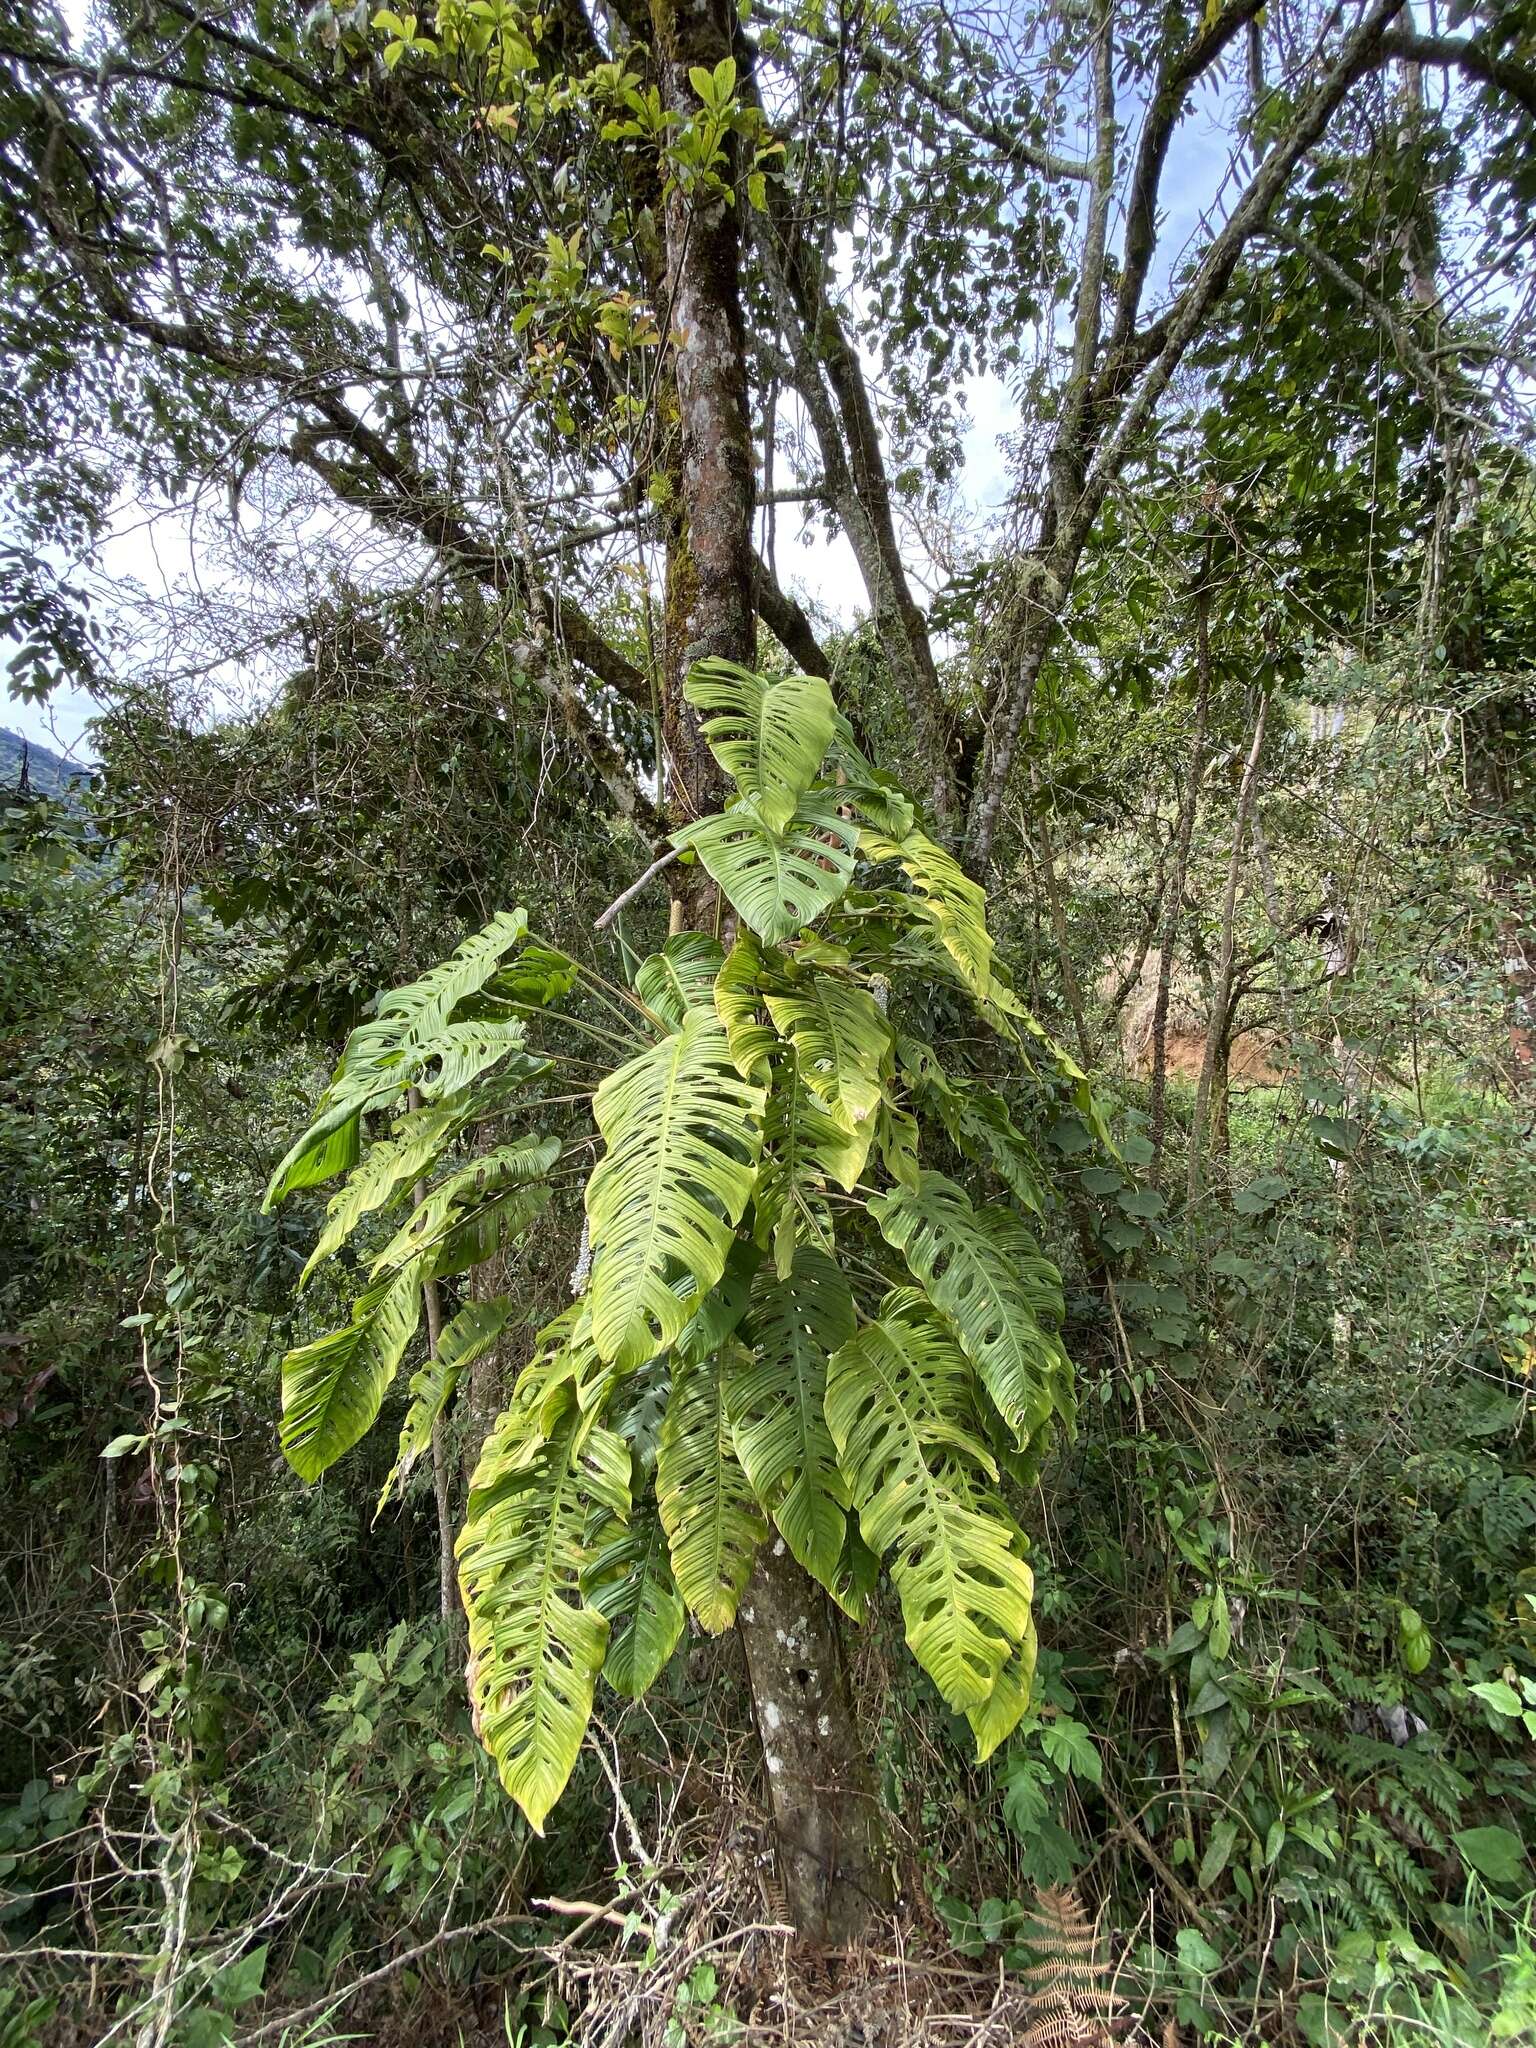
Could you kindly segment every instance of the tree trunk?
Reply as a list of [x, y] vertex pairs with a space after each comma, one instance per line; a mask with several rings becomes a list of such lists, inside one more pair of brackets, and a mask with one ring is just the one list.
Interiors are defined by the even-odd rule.
[[[705, 655], [751, 664], [755, 656], [752, 445], [740, 291], [740, 208], [707, 196], [695, 204], [675, 189], [666, 201], [667, 260], [680, 458], [668, 536], [662, 722], [668, 758], [666, 797], [674, 815], [689, 818], [719, 807], [725, 788], [682, 691], [688, 667]], [[766, 1545], [744, 1599], [740, 1626], [768, 1780], [786, 1908], [803, 1941], [844, 1944], [857, 1938], [889, 1897], [873, 1773], [860, 1745], [836, 1620], [827, 1598], [778, 1543]], [[687, 77], [691, 66], [714, 67], [733, 50], [736, 15], [722, 0], [651, 0], [656, 52], [666, 106], [685, 117], [698, 105]], [[673, 869], [673, 930], [697, 929], [715, 922], [715, 898], [701, 870]]]
[[780, 1538], [772, 1538], [761, 1550], [738, 1616], [774, 1812], [780, 1876], [788, 1915], [803, 1940], [833, 1947], [852, 1945], [864, 1935], [873, 1916], [892, 1905], [892, 1893], [882, 1813], [856, 1716], [837, 1611], [821, 1588], [800, 1568]]

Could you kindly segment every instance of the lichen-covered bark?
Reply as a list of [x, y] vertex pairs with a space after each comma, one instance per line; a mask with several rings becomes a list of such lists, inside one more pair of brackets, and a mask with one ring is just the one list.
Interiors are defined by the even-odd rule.
[[[736, 208], [721, 194], [695, 201], [675, 187], [665, 199], [668, 290], [677, 430], [679, 504], [674, 508], [675, 543], [669, 551], [665, 662], [668, 698], [680, 703], [680, 684], [690, 662], [708, 654], [748, 663], [754, 653], [753, 467], [740, 287], [740, 234]], [[712, 69], [732, 51], [735, 13], [714, 0], [652, 0], [655, 52], [663, 98], [668, 107], [686, 118], [699, 108], [687, 74], [694, 65]], [[679, 717], [680, 757], [675, 767], [685, 786], [672, 794], [698, 807], [714, 800], [704, 786], [686, 787], [705, 774], [696, 744], [686, 744], [687, 714]]]
[[848, 1946], [863, 1937], [873, 1916], [891, 1906], [893, 1894], [884, 1825], [868, 1756], [857, 1723], [837, 1613], [823, 1591], [799, 1567], [781, 1540], [775, 1538], [760, 1553], [738, 1615], [776, 1824], [779, 1866], [787, 1910], [802, 1939], [833, 1947]]

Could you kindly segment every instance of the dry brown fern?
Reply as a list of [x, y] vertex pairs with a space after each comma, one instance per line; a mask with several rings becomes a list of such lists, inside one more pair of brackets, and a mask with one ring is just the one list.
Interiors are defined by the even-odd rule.
[[1017, 2037], [1018, 2048], [1111, 2048], [1116, 2038], [1113, 2022], [1126, 2010], [1113, 1988], [1110, 1967], [1101, 1953], [1096, 1923], [1090, 1920], [1077, 1893], [1069, 1887], [1051, 1887], [1037, 1892], [1031, 1918], [1022, 1931], [1024, 1944], [1035, 1958], [1021, 1973], [1029, 2018], [1024, 2032]]

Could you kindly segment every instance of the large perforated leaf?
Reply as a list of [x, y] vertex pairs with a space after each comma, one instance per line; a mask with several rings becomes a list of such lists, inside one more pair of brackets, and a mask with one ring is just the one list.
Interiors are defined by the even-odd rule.
[[949, 1322], [994, 1404], [1023, 1449], [1054, 1413], [1057, 1385], [1067, 1365], [1056, 1334], [1063, 1316], [1060, 1277], [1019, 1218], [999, 1204], [975, 1209], [962, 1189], [939, 1173], [923, 1172], [915, 1189], [899, 1187], [870, 1199], [869, 1207], [888, 1243], [901, 1252], [930, 1299]]
[[[438, 1252], [455, 1222], [489, 1206], [494, 1198], [514, 1189], [528, 1189], [546, 1177], [561, 1153], [559, 1139], [527, 1135], [498, 1147], [448, 1174], [428, 1192], [373, 1263], [374, 1277], [427, 1250]], [[436, 1258], [433, 1268], [440, 1276], [457, 1269], [449, 1258]]]
[[766, 1002], [776, 1030], [795, 1047], [800, 1077], [847, 1132], [858, 1132], [882, 1101], [881, 1070], [891, 1043], [890, 1028], [871, 993], [835, 975], [813, 971], [800, 979], [791, 993], [767, 995]]
[[283, 1361], [280, 1443], [284, 1455], [299, 1477], [311, 1482], [365, 1435], [373, 1423], [419, 1321], [421, 1298], [420, 1268], [414, 1262], [365, 1293], [354, 1305], [352, 1320], [342, 1328], [290, 1352]]
[[703, 715], [702, 732], [714, 755], [742, 795], [753, 800], [759, 816], [772, 832], [784, 829], [819, 770], [839, 719], [827, 683], [802, 673], [771, 681], [731, 662], [711, 657], [692, 666], [685, 684], [686, 699]]
[[804, 1569], [830, 1590], [836, 1586], [845, 1543], [848, 1496], [825, 1417], [827, 1360], [855, 1331], [852, 1291], [837, 1264], [823, 1253], [801, 1245], [786, 1279], [761, 1269], [752, 1287], [740, 1348], [734, 1352], [725, 1390], [735, 1449], [755, 1495]]
[[984, 1704], [1029, 1626], [1032, 1580], [1018, 1550], [1018, 1532], [994, 1503], [997, 1471], [984, 1443], [972, 1393], [972, 1369], [943, 1321], [911, 1290], [897, 1290], [883, 1301], [880, 1318], [841, 1347], [829, 1366], [826, 1415], [865, 1540], [886, 1559], [901, 1602], [908, 1644], [953, 1710], [968, 1711]]
[[677, 1586], [688, 1608], [707, 1632], [718, 1633], [730, 1626], [766, 1529], [733, 1445], [724, 1392], [725, 1374], [731, 1369], [729, 1345], [724, 1356], [677, 1363], [659, 1448], [655, 1486]]
[[758, 1083], [767, 1079], [769, 1061], [777, 1045], [777, 1035], [765, 1018], [765, 986], [778, 981], [782, 955], [766, 956], [752, 931], [741, 931], [716, 977], [713, 997], [717, 1015], [725, 1031], [732, 1060], [743, 1077]]
[[397, 1486], [403, 1486], [417, 1463], [430, 1446], [433, 1430], [453, 1395], [462, 1374], [498, 1340], [513, 1307], [506, 1297], [469, 1301], [442, 1330], [435, 1353], [431, 1352], [409, 1382], [410, 1402], [399, 1436], [396, 1459], [381, 1491], [374, 1519], [381, 1513]]
[[837, 792], [809, 791], [782, 830], [774, 829], [746, 799], [727, 812], [696, 821], [673, 834], [674, 844], [695, 851], [745, 925], [770, 944], [780, 943], [820, 917], [844, 893], [852, 874], [859, 827], [840, 816]]
[[375, 1016], [352, 1031], [332, 1081], [322, 1096], [310, 1127], [291, 1147], [274, 1172], [263, 1200], [268, 1210], [292, 1190], [316, 1184], [353, 1165], [358, 1158], [361, 1115], [395, 1102], [423, 1067], [429, 1064], [456, 1005], [483, 989], [506, 955], [527, 937], [527, 913], [520, 909], [500, 913], [458, 948], [448, 960], [380, 999]]
[[434, 1108], [400, 1119], [390, 1140], [375, 1143], [328, 1204], [326, 1223], [299, 1279], [302, 1286], [314, 1269], [342, 1245], [365, 1216], [389, 1204], [403, 1188], [411, 1186], [431, 1168], [456, 1127], [458, 1119], [452, 1109]]
[[584, 1582], [591, 1605], [608, 1621], [610, 1631], [603, 1668], [603, 1676], [623, 1697], [639, 1698], [648, 1690], [671, 1657], [686, 1624], [686, 1608], [675, 1584], [666, 1537], [655, 1498], [637, 1499], [628, 1526], [611, 1523], [594, 1552]]
[[590, 1298], [594, 1338], [601, 1355], [627, 1369], [669, 1347], [721, 1274], [731, 1239], [751, 1195], [761, 1136], [763, 1090], [742, 1079], [730, 1057], [725, 1032], [715, 1016], [693, 1009], [680, 1030], [607, 1077], [594, 1098], [594, 1111], [607, 1151], [587, 1184], [586, 1199], [593, 1257]]
[[469, 1680], [478, 1733], [497, 1765], [501, 1781], [537, 1833], [566, 1784], [590, 1718], [595, 1679], [603, 1663], [609, 1625], [581, 1590], [588, 1564], [587, 1530], [605, 1517], [623, 1522], [629, 1514], [630, 1451], [612, 1431], [587, 1419], [569, 1399], [544, 1437], [530, 1431], [527, 1410], [515, 1402], [489, 1436], [472, 1481], [466, 1522], [457, 1544], [459, 1582], [469, 1624]]
[[680, 1028], [689, 1010], [714, 1008], [714, 981], [726, 954], [717, 939], [705, 934], [688, 932], [671, 935], [659, 951], [643, 960], [635, 972], [635, 993], [670, 1030]]
[[986, 923], [986, 892], [962, 871], [956, 860], [916, 828], [897, 841], [872, 826], [860, 834], [859, 852], [872, 861], [895, 860], [901, 865], [934, 930], [973, 994], [983, 1001], [997, 1001], [993, 972], [995, 947]]
[[1000, 1674], [989, 1697], [980, 1706], [969, 1709], [967, 1715], [977, 1746], [977, 1763], [983, 1763], [1018, 1725], [1030, 1703], [1038, 1648], [1035, 1626], [1032, 1619], [1022, 1640]]
[[477, 1018], [448, 1024], [433, 1040], [428, 1071], [420, 1075], [420, 1091], [429, 1101], [451, 1096], [515, 1053], [525, 1078], [549, 1069], [550, 1061], [525, 1052], [526, 1024], [517, 1016]]
[[772, 1252], [778, 1273], [787, 1274], [796, 1244], [807, 1241], [826, 1249], [832, 1243], [832, 1226], [825, 1194], [829, 1183], [851, 1191], [864, 1169], [874, 1130], [872, 1118], [850, 1134], [801, 1081], [793, 1045], [784, 1045], [773, 1062], [764, 1118], [764, 1137], [755, 1198], [754, 1229], [758, 1244]]

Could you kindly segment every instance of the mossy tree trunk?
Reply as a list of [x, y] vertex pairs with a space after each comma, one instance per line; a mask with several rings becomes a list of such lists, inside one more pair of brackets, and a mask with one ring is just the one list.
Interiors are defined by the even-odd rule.
[[[675, 189], [666, 199], [667, 286], [672, 337], [668, 406], [675, 406], [668, 515], [661, 724], [668, 757], [665, 794], [669, 810], [682, 820], [719, 807], [725, 786], [681, 689], [690, 663], [710, 655], [752, 665], [756, 654], [753, 535], [754, 474], [741, 294], [740, 207], [717, 197], [692, 203]], [[841, 1945], [857, 1940], [890, 1893], [873, 1771], [860, 1742], [836, 1611], [779, 1541], [763, 1548], [739, 1620], [769, 1788], [786, 1909], [804, 1941]], [[654, 46], [664, 103], [685, 116], [698, 106], [687, 76], [694, 65], [713, 69], [735, 49], [735, 11], [718, 0], [652, 0]], [[718, 913], [716, 894], [700, 869], [673, 869], [673, 929], [714, 929]]]

